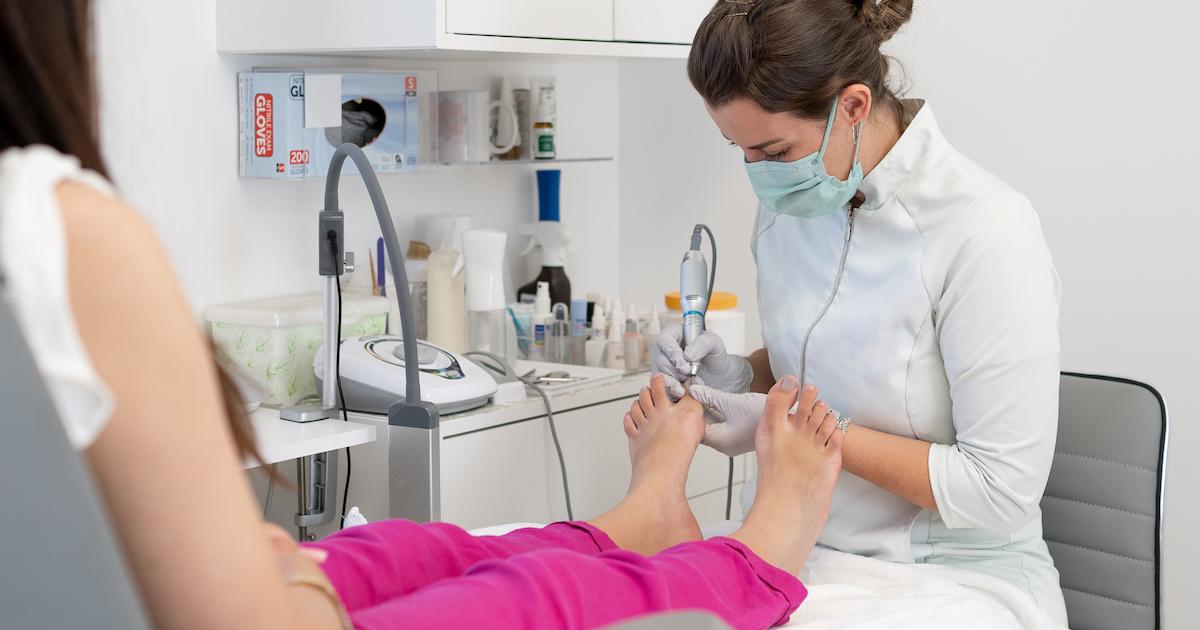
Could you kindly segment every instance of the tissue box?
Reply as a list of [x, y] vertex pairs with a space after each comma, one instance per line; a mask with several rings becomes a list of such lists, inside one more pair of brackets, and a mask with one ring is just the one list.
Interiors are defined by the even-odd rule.
[[[323, 343], [322, 308], [322, 294], [298, 295], [209, 307], [206, 317], [223, 366], [259, 385], [265, 393], [264, 404], [286, 406], [317, 395], [313, 363], [317, 351]], [[385, 333], [389, 303], [387, 298], [362, 294], [345, 293], [342, 300], [342, 337], [371, 335]]]
[[[417, 169], [421, 133], [420, 80], [417, 72], [395, 72], [319, 73], [323, 81], [312, 80], [314, 89], [306, 93], [306, 72], [257, 71], [239, 73], [239, 174], [246, 177], [278, 179], [296, 179], [325, 176], [337, 145], [349, 141], [361, 147], [377, 173]], [[356, 166], [348, 159], [343, 168], [343, 175], [357, 174]], [[331, 78], [335, 89], [325, 89]]]

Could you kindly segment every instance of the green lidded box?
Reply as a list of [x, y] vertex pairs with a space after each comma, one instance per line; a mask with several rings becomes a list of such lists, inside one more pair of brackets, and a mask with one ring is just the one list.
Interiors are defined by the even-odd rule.
[[[264, 391], [263, 404], [279, 406], [292, 405], [317, 395], [313, 364], [316, 353], [323, 343], [322, 296], [318, 292], [213, 306], [206, 313], [210, 335], [217, 348], [220, 362], [230, 371], [251, 380]], [[386, 331], [389, 303], [387, 298], [359, 293], [344, 293], [342, 300], [342, 337], [382, 334]]]

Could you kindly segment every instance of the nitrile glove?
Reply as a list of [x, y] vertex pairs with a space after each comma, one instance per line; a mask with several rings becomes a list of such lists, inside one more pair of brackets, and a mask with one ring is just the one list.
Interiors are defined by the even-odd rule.
[[693, 385], [688, 391], [706, 410], [706, 431], [702, 443], [730, 457], [754, 451], [755, 447], [755, 435], [767, 398], [766, 394], [756, 393], [733, 393], [722, 391], [703, 385]]
[[706, 332], [697, 337], [686, 349], [682, 348], [683, 329], [681, 322], [672, 322], [663, 328], [657, 338], [651, 363], [653, 372], [663, 374], [669, 396], [677, 400], [686, 393], [682, 383], [689, 378], [690, 362], [700, 362], [700, 369], [692, 384], [702, 384], [725, 392], [740, 393], [747, 391], [753, 378], [752, 368], [745, 358], [727, 353], [722, 339], [714, 333]]

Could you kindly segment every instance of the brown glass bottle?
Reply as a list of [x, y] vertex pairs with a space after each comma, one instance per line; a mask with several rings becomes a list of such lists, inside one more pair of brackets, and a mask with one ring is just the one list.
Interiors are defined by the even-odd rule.
[[537, 282], [548, 282], [549, 286], [551, 304], [563, 303], [570, 305], [572, 295], [570, 281], [562, 266], [543, 266], [538, 276], [532, 281], [521, 287], [518, 292], [518, 301], [525, 295], [529, 295], [531, 299], [537, 295]]

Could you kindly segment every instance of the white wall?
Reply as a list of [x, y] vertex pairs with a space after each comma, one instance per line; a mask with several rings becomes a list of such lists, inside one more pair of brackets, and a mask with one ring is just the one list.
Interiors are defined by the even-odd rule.
[[[1200, 467], [1189, 451], [1200, 447], [1200, 394], [1195, 386], [1200, 308], [1195, 274], [1200, 265], [1200, 216], [1189, 191], [1198, 163], [1195, 144], [1200, 137], [1200, 123], [1192, 111], [1200, 96], [1196, 41], [1200, 10], [1196, 4], [1166, 0], [1130, 4], [1083, 2], [917, 0], [914, 22], [890, 46], [908, 67], [913, 95], [929, 99], [946, 136], [961, 150], [1026, 193], [1037, 205], [1064, 287], [1061, 325], [1064, 369], [1126, 376], [1149, 382], [1161, 390], [1171, 407], [1172, 424], [1165, 534], [1165, 618], [1170, 627], [1183, 628], [1200, 614], [1193, 568], [1200, 560], [1200, 508], [1190, 495]], [[651, 294], [670, 284], [689, 226], [699, 220], [712, 222], [723, 245], [718, 284], [742, 283], [738, 294], [752, 298], [754, 271], [747, 246], [754, 204], [735, 152], [720, 139], [687, 84], [682, 61], [625, 63], [621, 69], [621, 129], [622, 285], [627, 292]]]
[[[615, 157], [617, 62], [421, 62], [222, 56], [215, 54], [213, 2], [156, 2], [152, 0], [99, 0], [98, 19], [103, 141], [114, 177], [123, 194], [150, 218], [167, 246], [185, 291], [198, 315], [207, 305], [319, 289], [314, 244], [317, 211], [322, 201], [324, 178], [299, 183], [238, 178], [236, 72], [256, 67], [332, 66], [438, 70], [441, 89], [483, 89], [501, 74], [557, 75], [559, 82], [559, 157]], [[509, 230], [510, 271], [521, 284], [515, 257], [527, 240], [515, 234], [518, 222], [537, 220], [534, 167], [527, 164], [474, 167], [440, 167], [436, 171], [382, 176], [381, 181], [403, 241], [412, 233], [415, 213], [470, 214], [475, 226]], [[589, 263], [568, 265], [575, 288], [612, 293], [617, 290], [617, 266], [602, 264], [616, 249], [617, 172], [615, 162], [562, 164], [562, 217], [576, 231], [575, 260]], [[341, 188], [349, 251], [366, 250], [379, 233], [364, 189], [356, 178], [346, 178]]]
[[741, 164], [742, 153], [728, 144], [707, 115], [702, 101], [688, 83], [683, 60], [623, 60], [620, 73], [620, 129], [621, 287], [623, 294], [644, 306], [653, 302], [663, 306], [663, 293], [679, 289], [679, 265], [695, 223], [705, 223], [714, 231], [719, 249], [715, 289], [737, 293], [740, 309], [747, 313], [747, 348], [761, 347], [754, 278], [756, 269], [749, 248], [757, 203]]

